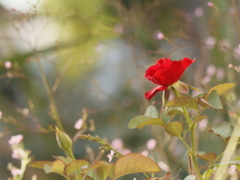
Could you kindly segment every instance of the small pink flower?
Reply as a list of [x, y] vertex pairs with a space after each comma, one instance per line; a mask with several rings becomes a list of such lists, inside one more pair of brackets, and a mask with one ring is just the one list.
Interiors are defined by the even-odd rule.
[[201, 7], [197, 7], [194, 12], [194, 13], [196, 17], [200, 17], [203, 16], [204, 12], [204, 9]]
[[216, 42], [216, 39], [215, 38], [210, 36], [210, 37], [207, 38], [205, 42], [207, 46], [209, 46], [211, 47], [208, 47], [209, 49], [214, 48], [212, 46], [214, 46]]
[[12, 65], [12, 64], [10, 61], [6, 61], [5, 64], [4, 64], [6, 69], [10, 69]]
[[146, 144], [147, 149], [152, 150], [155, 148], [157, 143], [155, 139], [149, 139]]
[[24, 158], [24, 153], [22, 149], [18, 148], [14, 149], [13, 150], [12, 155], [11, 155], [13, 159], [20, 159]]
[[122, 140], [123, 139], [117, 138], [115, 139], [111, 142], [111, 147], [112, 147], [117, 150], [119, 150], [123, 148], [123, 144], [124, 144]]
[[221, 81], [225, 76], [225, 70], [222, 68], [218, 68], [216, 73], [216, 77], [218, 81]]
[[203, 120], [199, 122], [198, 127], [200, 131], [204, 131], [207, 127], [208, 123], [207, 119], [203, 119]]
[[113, 158], [115, 152], [112, 150], [111, 149], [110, 154], [107, 155], [107, 157], [109, 160], [109, 162], [111, 162]]
[[236, 165], [230, 165], [228, 171], [229, 174], [232, 175], [235, 173], [237, 168]]
[[22, 170], [15, 168], [14, 168], [10, 170], [13, 177], [18, 176], [16, 175], [21, 175], [22, 174]]
[[234, 67], [233, 64], [228, 64], [228, 68], [233, 68]]
[[17, 10], [18, 9], [14, 6], [13, 5], [10, 9], [11, 11], [16, 12]]
[[9, 145], [18, 144], [23, 140], [23, 135], [21, 134], [15, 136], [11, 136], [10, 140], [8, 141]]
[[158, 32], [157, 34], [157, 38], [158, 40], [162, 40], [164, 38], [164, 34], [162, 32]]
[[209, 75], [210, 77], [214, 75], [216, 72], [216, 67], [215, 66], [211, 64], [211, 65], [208, 66], [206, 72], [208, 77]]
[[209, 7], [213, 7], [215, 5], [211, 2], [208, 2], [207, 5]]
[[80, 130], [82, 126], [83, 122], [83, 120], [81, 118], [77, 121], [76, 122], [74, 126], [75, 129]]

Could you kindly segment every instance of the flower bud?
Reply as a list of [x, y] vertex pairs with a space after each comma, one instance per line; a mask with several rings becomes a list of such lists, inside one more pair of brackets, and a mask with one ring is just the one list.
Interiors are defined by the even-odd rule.
[[71, 153], [72, 143], [72, 141], [70, 137], [65, 133], [61, 131], [56, 127], [55, 126], [56, 130], [56, 139], [59, 146], [59, 147], [68, 153]]

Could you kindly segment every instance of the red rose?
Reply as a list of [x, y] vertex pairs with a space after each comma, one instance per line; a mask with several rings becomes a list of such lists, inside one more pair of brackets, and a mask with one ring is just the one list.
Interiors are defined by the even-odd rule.
[[159, 91], [162, 91], [167, 89], [167, 87], [178, 81], [181, 77], [184, 72], [188, 66], [192, 64], [195, 60], [196, 59], [192, 60], [188, 58], [184, 58], [179, 61], [174, 61], [170, 60], [170, 58], [163, 58], [159, 60], [158, 60], [155, 65], [149, 67], [146, 72], [145, 77], [147, 79], [151, 81], [156, 84], [160, 85], [145, 93], [145, 98], [149, 100]]

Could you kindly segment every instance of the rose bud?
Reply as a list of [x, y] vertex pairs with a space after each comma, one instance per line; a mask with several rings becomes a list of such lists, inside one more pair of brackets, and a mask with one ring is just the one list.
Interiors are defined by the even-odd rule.
[[60, 148], [69, 153], [71, 152], [72, 146], [72, 141], [70, 137], [65, 133], [61, 131], [56, 127], [56, 136], [57, 142]]

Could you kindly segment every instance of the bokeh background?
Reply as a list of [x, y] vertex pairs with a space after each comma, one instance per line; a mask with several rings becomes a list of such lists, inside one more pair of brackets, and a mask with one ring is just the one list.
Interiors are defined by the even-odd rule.
[[[137, 115], [143, 114], [148, 105], [152, 104], [161, 109], [161, 93], [159, 93], [149, 102], [143, 97], [144, 93], [156, 86], [144, 78], [145, 69], [163, 57], [169, 57], [174, 60], [179, 60], [185, 57], [196, 58], [196, 62], [188, 68], [181, 80], [205, 91], [218, 84], [229, 82], [239, 84], [240, 38], [239, 1], [235, 0], [228, 1], [220, 0], [207, 1], [199, 0], [85, 0], [78, 1], [74, 0], [41, 0], [37, 1], [29, 0], [0, 0], [0, 109], [1, 113], [0, 130], [0, 179], [6, 179], [12, 175], [7, 169], [7, 165], [10, 161], [14, 166], [20, 166], [19, 161], [11, 157], [11, 151], [8, 141], [12, 135], [23, 134], [25, 148], [30, 149], [35, 160], [54, 160], [52, 155], [64, 155], [63, 151], [58, 148], [53, 130], [56, 124], [51, 115], [50, 100], [45, 87], [45, 82], [42, 76], [44, 71], [65, 130], [72, 138], [78, 131], [73, 127], [86, 111], [88, 115], [86, 122], [89, 128], [83, 133], [95, 135], [105, 138], [110, 142], [117, 138], [122, 139], [125, 148], [138, 153], [148, 150], [149, 156], [154, 158], [158, 162], [165, 163], [177, 172], [173, 175], [181, 180], [187, 173], [186, 149], [177, 140], [164, 133], [161, 128], [151, 127], [146, 127], [141, 130], [127, 130], [127, 125], [131, 118]], [[207, 131], [211, 126], [221, 121], [234, 121], [236, 114], [239, 109], [239, 88], [238, 86], [223, 98], [225, 108], [221, 111], [209, 110], [205, 112], [209, 117], [198, 126], [198, 144], [201, 151], [220, 153], [224, 150], [225, 144], [222, 140]], [[75, 156], [93, 161], [99, 152], [99, 144], [85, 140], [76, 140], [74, 148]], [[31, 179], [32, 175], [37, 174], [38, 179], [64, 179], [56, 174], [46, 175], [43, 171], [28, 167], [24, 179]], [[146, 146], [149, 139], [156, 139], [157, 147], [150, 151]], [[107, 152], [101, 158], [107, 160]], [[41, 70], [37, 61], [42, 65]], [[183, 121], [181, 116], [176, 117]], [[206, 163], [202, 162], [203, 169]]]

